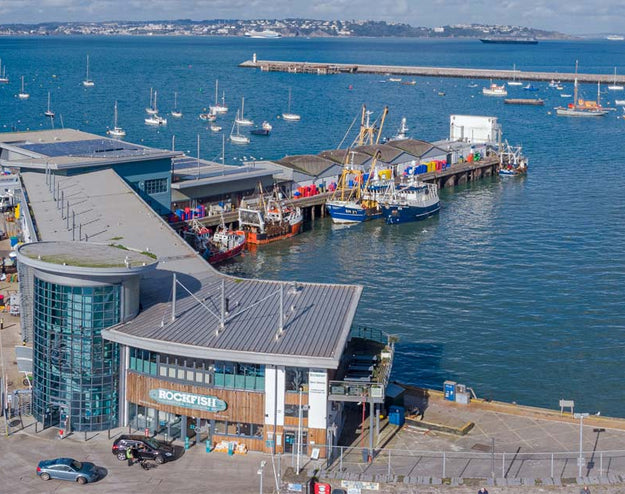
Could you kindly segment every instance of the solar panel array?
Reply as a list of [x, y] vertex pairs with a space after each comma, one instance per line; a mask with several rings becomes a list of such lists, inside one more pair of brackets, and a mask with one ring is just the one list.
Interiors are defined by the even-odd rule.
[[150, 149], [122, 141], [102, 138], [101, 139], [70, 141], [66, 142], [32, 143], [19, 145], [20, 148], [38, 153], [48, 157], [72, 156], [97, 158], [126, 157], [140, 155], [144, 155], [150, 153]]

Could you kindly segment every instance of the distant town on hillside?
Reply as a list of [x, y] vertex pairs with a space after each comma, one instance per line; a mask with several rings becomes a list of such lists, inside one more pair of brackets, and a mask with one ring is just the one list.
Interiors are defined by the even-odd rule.
[[403, 37], [430, 38], [477, 38], [502, 36], [525, 37], [540, 39], [570, 39], [574, 37], [560, 33], [518, 26], [506, 25], [458, 24], [431, 28], [425, 27], [414, 27], [404, 23], [388, 23], [384, 21], [362, 20], [324, 20], [302, 19], [267, 20], [230, 20], [222, 19], [195, 21], [184, 19], [171, 21], [117, 21], [95, 22], [50, 22], [35, 24], [0, 24], [0, 35], [11, 36], [38, 35], [44, 36], [65, 35], [111, 35], [206, 36], [253, 36], [262, 34], [266, 37]]

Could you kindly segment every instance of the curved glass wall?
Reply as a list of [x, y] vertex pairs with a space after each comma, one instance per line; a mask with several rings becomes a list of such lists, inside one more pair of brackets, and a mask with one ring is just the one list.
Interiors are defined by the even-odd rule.
[[34, 276], [33, 327], [33, 411], [36, 418], [47, 426], [57, 426], [67, 431], [96, 431], [118, 426], [118, 398], [119, 346], [102, 339], [101, 331], [120, 322], [121, 285], [91, 286], [69, 286], [45, 281]]

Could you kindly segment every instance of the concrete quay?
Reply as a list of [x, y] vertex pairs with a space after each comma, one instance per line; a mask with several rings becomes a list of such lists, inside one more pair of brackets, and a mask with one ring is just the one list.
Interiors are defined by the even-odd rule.
[[564, 72], [547, 72], [512, 70], [441, 67], [406, 66], [360, 64], [328, 63], [262, 60], [253, 59], [242, 62], [238, 67], [259, 69], [263, 71], [276, 71], [294, 73], [313, 73], [322, 75], [343, 73], [360, 74], [371, 74], [403, 76], [441, 77], [475, 79], [510, 79], [515, 78], [520, 81], [551, 81], [572, 82], [577, 78], [580, 83], [596, 83], [609, 84], [615, 81], [619, 84], [625, 84], [625, 75], [603, 74]]

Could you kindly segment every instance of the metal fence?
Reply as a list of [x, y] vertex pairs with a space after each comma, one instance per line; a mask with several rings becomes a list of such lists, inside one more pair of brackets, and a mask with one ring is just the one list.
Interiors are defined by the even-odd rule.
[[625, 476], [625, 451], [583, 451], [580, 468], [580, 452], [547, 452], [539, 453], [507, 452], [447, 451], [424, 451], [393, 449], [374, 450], [372, 455], [366, 447], [355, 447], [335, 446], [327, 448], [330, 453], [328, 458], [321, 466], [321, 475], [333, 478], [353, 478], [365, 481], [377, 480], [384, 478], [397, 481], [407, 478], [454, 479], [470, 478], [489, 479], [517, 479], [520, 483], [532, 483], [534, 479], [540, 479], [541, 484], [550, 483], [549, 479], [610, 478], [617, 482], [622, 480], [616, 476]]

